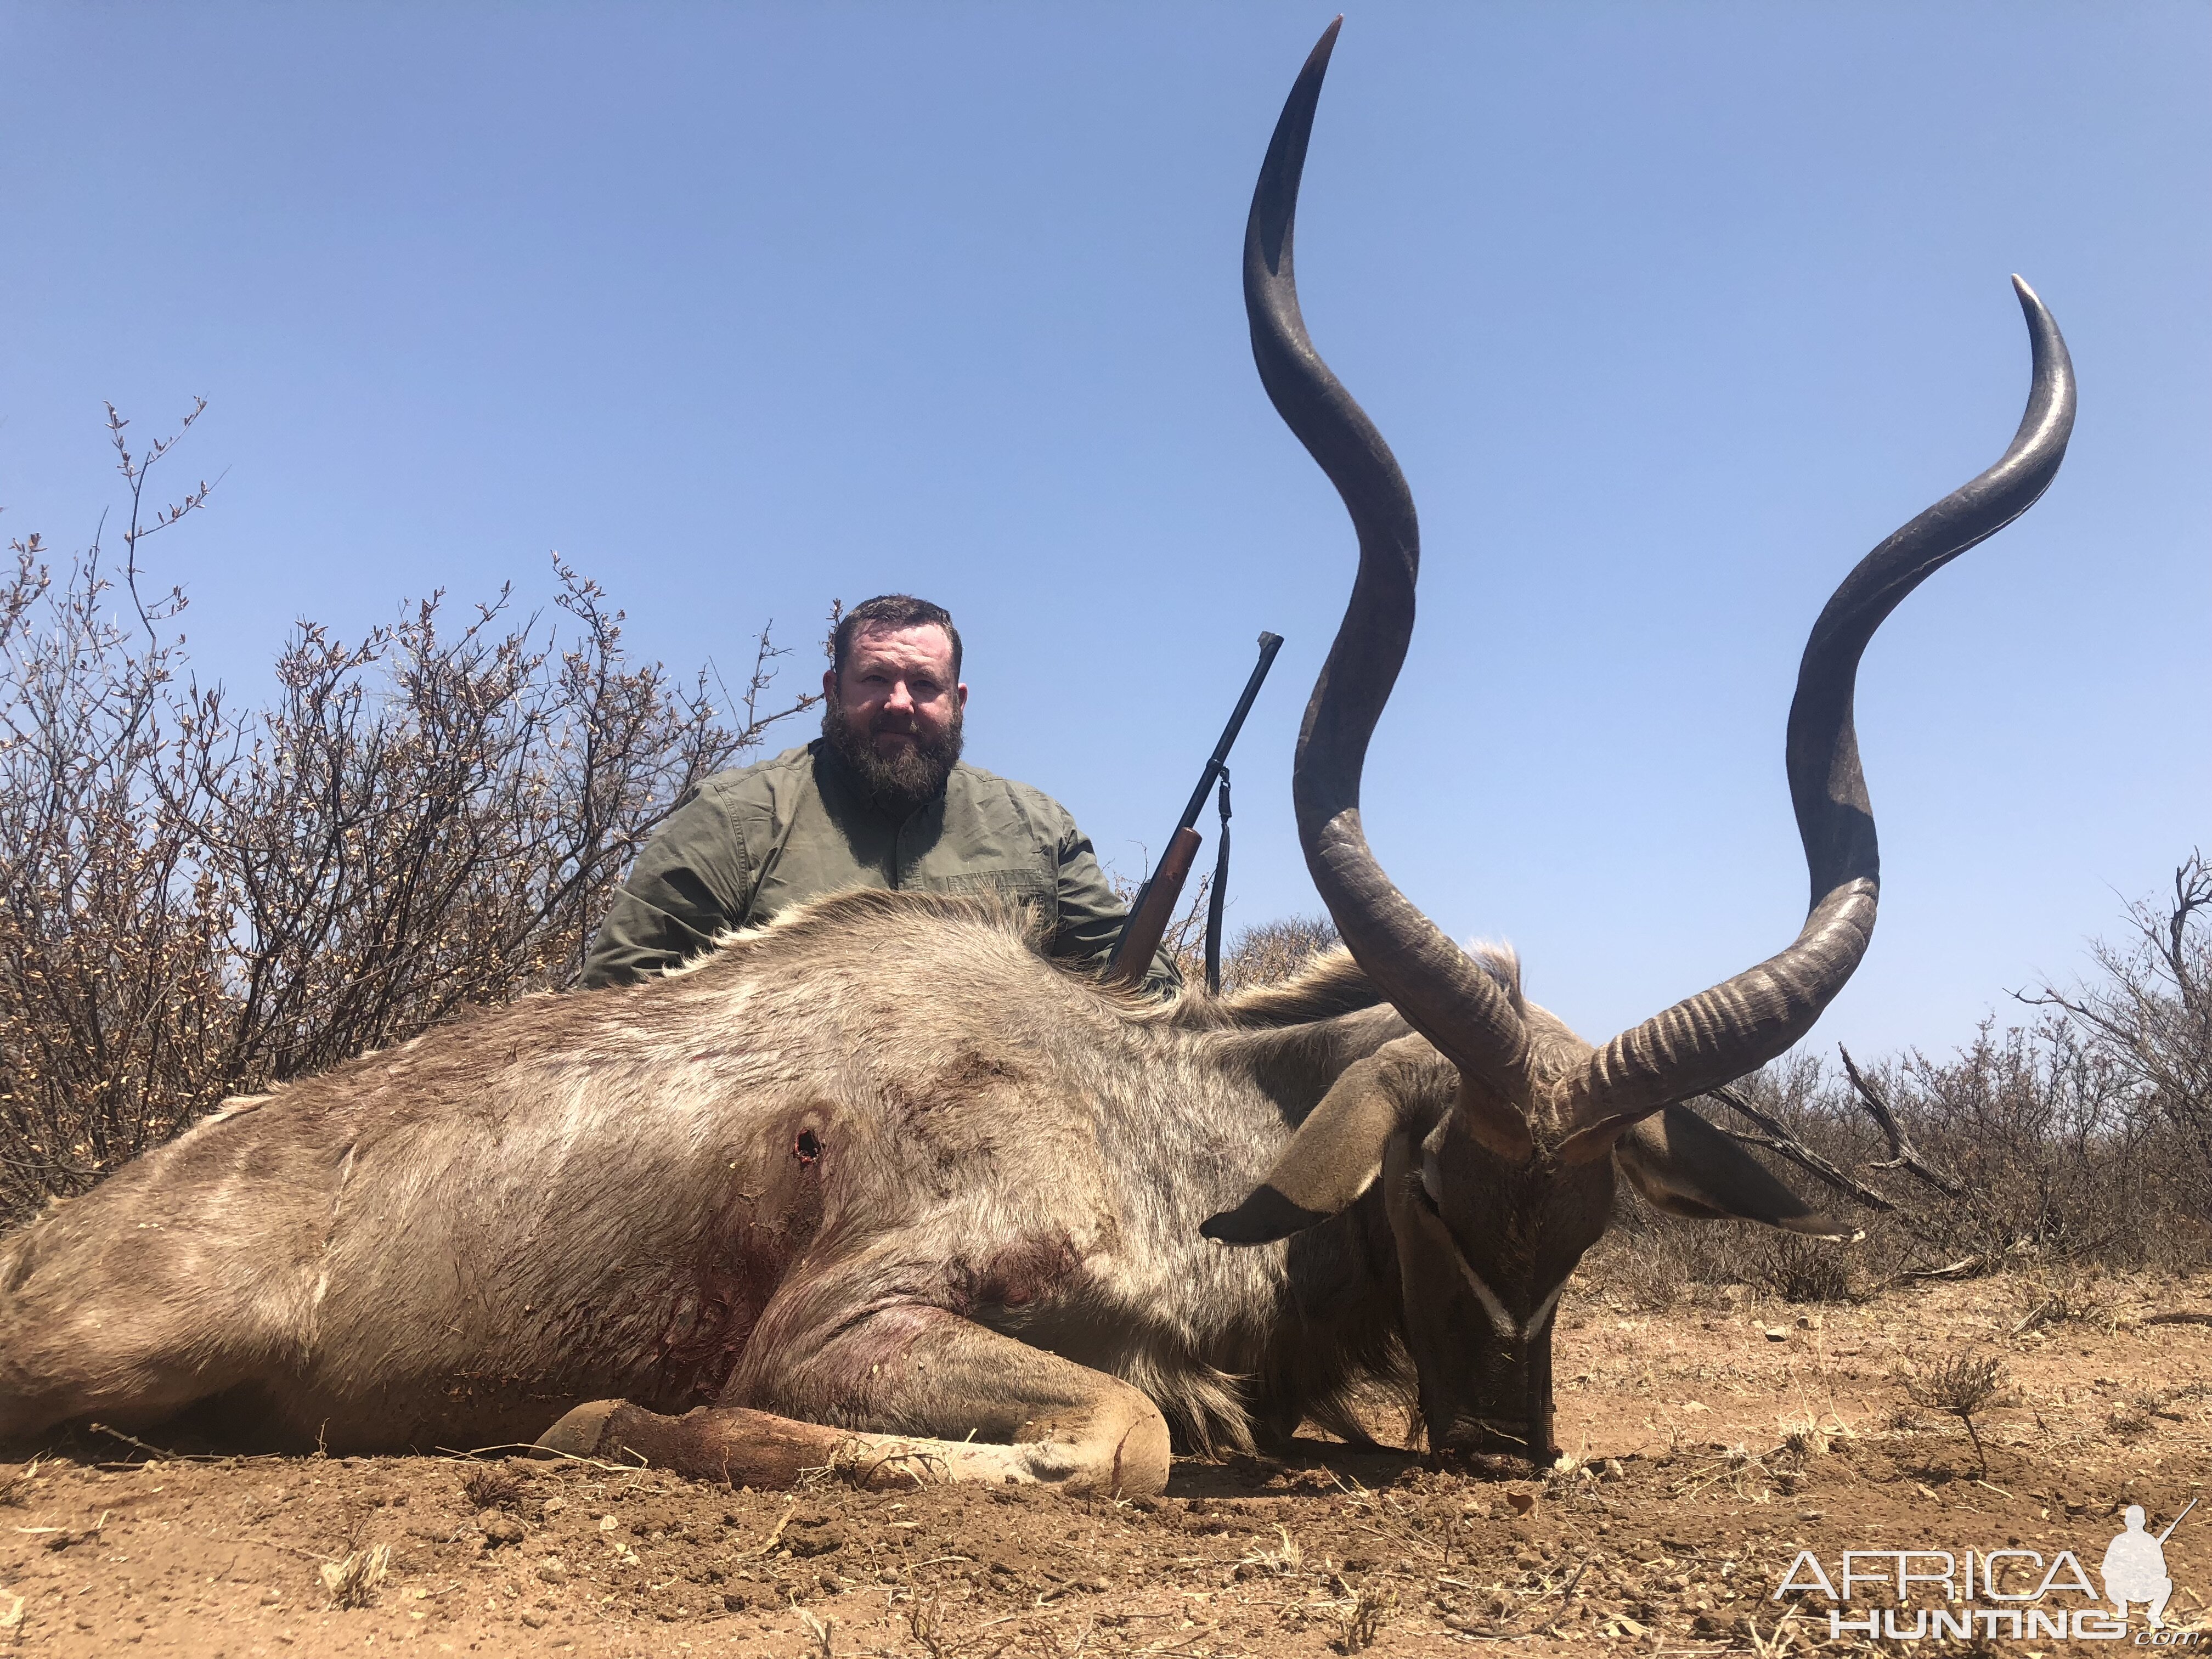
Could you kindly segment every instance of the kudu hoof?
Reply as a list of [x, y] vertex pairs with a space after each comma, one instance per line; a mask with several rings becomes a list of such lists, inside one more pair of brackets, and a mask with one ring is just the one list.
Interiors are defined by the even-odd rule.
[[623, 1402], [617, 1401], [590, 1401], [572, 1409], [540, 1436], [534, 1443], [538, 1453], [550, 1456], [596, 1457], [609, 1419]]

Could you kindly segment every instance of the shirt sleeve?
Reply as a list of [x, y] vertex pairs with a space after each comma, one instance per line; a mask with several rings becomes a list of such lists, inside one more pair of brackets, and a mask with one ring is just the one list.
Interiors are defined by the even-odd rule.
[[618, 890], [587, 956], [580, 982], [586, 988], [635, 981], [650, 973], [676, 966], [704, 951], [744, 914], [753, 890], [751, 866], [740, 827], [714, 797], [702, 792], [680, 805], [665, 820]]
[[[1092, 843], [1069, 818], [1065, 818], [1057, 848], [1059, 926], [1052, 950], [1054, 955], [1086, 964], [1095, 972], [1105, 969], [1127, 919], [1127, 908], [1111, 890], [1097, 860]], [[1144, 979], [1146, 988], [1164, 995], [1180, 990], [1183, 981], [1163, 943]]]

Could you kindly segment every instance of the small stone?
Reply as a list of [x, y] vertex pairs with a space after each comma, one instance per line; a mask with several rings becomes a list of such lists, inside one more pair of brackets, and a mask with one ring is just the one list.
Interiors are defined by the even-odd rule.
[[488, 1546], [492, 1547], [520, 1542], [526, 1534], [526, 1526], [519, 1518], [498, 1510], [488, 1510], [478, 1514], [477, 1523]]
[[567, 1573], [564, 1562], [558, 1555], [549, 1555], [541, 1561], [535, 1569], [535, 1575], [540, 1581], [549, 1583], [556, 1583], [565, 1579]]
[[1771, 1342], [1785, 1342], [1788, 1339], [1789, 1334], [1787, 1330], [1778, 1327], [1772, 1327], [1763, 1329], [1763, 1334], [1766, 1340]]
[[520, 1614], [521, 1622], [529, 1628], [537, 1629], [544, 1627], [548, 1621], [545, 1614], [534, 1611], [526, 1611]]

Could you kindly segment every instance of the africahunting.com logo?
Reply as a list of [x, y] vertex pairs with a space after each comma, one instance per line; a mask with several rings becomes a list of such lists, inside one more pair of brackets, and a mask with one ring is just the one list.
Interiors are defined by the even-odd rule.
[[[2124, 1528], [2105, 1547], [2095, 1584], [2074, 1552], [2063, 1549], [2048, 1559], [2039, 1551], [2016, 1547], [1986, 1550], [1851, 1550], [1842, 1553], [1832, 1574], [1812, 1550], [1799, 1551], [1771, 1600], [1793, 1595], [1826, 1600], [1829, 1639], [1853, 1633], [1870, 1639], [1987, 1641], [1996, 1639], [2131, 1640], [2138, 1646], [2212, 1646], [2212, 1630], [2169, 1628], [2163, 1619], [2175, 1588], [2165, 1564], [2164, 1545], [2197, 1501], [2193, 1499], [2158, 1534], [2147, 1531], [2145, 1510], [2132, 1504], [2124, 1511]], [[2141, 1608], [2144, 1622], [2139, 1628], [2130, 1623], [2130, 1607]]]

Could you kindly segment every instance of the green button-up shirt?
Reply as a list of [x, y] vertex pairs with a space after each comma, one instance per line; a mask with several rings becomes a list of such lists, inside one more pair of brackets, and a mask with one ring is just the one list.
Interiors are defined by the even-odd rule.
[[[1035, 907], [1043, 917], [1052, 955], [1103, 969], [1119, 938], [1127, 912], [1107, 884], [1091, 845], [1064, 807], [1042, 792], [963, 763], [955, 766], [941, 796], [902, 820], [890, 815], [824, 741], [818, 740], [764, 762], [711, 776], [670, 815], [635, 863], [592, 946], [581, 981], [588, 988], [627, 981], [699, 954], [724, 930], [763, 923], [784, 908], [829, 893], [854, 888], [948, 891], [988, 890]], [[1163, 989], [1180, 982], [1163, 953], [1146, 977]]]

